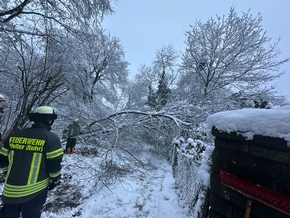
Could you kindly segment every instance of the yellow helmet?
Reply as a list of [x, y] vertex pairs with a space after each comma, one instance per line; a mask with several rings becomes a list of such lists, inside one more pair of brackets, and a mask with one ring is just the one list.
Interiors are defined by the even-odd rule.
[[40, 121], [53, 120], [57, 119], [57, 114], [55, 113], [53, 108], [49, 106], [40, 106], [36, 108], [35, 108], [32, 113], [29, 113], [28, 116], [31, 122], [32, 121]]

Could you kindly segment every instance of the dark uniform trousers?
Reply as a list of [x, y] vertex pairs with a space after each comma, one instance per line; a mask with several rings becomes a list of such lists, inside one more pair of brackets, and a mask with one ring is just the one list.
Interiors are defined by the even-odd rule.
[[68, 138], [67, 140], [66, 149], [66, 153], [74, 153], [75, 149], [76, 142], [76, 138]]
[[22, 213], [22, 218], [40, 218], [41, 216], [42, 209], [47, 197], [47, 190], [44, 190], [38, 195], [34, 198], [29, 201], [19, 204], [5, 204], [0, 214], [0, 218], [19, 218], [20, 216], [21, 211]]

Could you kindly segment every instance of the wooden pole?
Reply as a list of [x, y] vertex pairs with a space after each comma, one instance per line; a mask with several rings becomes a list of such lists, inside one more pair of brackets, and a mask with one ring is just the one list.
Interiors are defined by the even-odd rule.
[[244, 218], [250, 218], [251, 207], [252, 203], [252, 199], [251, 198], [247, 198], [246, 208]]

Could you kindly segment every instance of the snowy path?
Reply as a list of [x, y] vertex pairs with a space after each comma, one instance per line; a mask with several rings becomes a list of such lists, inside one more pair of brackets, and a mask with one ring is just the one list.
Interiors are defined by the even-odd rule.
[[99, 193], [88, 200], [82, 210], [82, 218], [87, 218], [92, 217], [92, 214], [99, 214], [94, 217], [111, 218], [139, 217], [154, 218], [180, 218], [187, 217], [182, 213], [186, 213], [178, 205], [178, 198], [175, 192], [174, 177], [173, 179], [171, 168], [166, 162], [159, 161], [155, 167], [150, 170], [138, 173], [138, 174], [125, 182], [116, 186], [111, 189], [111, 193], [107, 192], [103, 192]]
[[[94, 193], [90, 190], [85, 190], [90, 197], [82, 202], [82, 204], [74, 208], [69, 209], [63, 208], [62, 212], [58, 213], [44, 212], [42, 218], [70, 218], [74, 217], [87, 218], [186, 218], [186, 211], [178, 206], [178, 198], [175, 192], [175, 185], [171, 167], [165, 159], [158, 157], [153, 159], [151, 155], [151, 161], [147, 164], [146, 169], [143, 168], [133, 174], [129, 175], [126, 179], [121, 182], [117, 182], [109, 187]], [[57, 204], [57, 202], [53, 202], [53, 204]]]

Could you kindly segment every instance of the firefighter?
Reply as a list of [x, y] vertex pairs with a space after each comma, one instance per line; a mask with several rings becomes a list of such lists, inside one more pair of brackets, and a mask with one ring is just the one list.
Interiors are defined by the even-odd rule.
[[81, 129], [79, 123], [79, 119], [76, 119], [64, 129], [63, 134], [63, 138], [66, 139], [67, 139], [65, 153], [73, 153], [75, 152], [75, 148], [77, 137], [81, 132]]
[[6, 174], [2, 199], [4, 205], [2, 209], [3, 217], [20, 217], [20, 213], [23, 218], [40, 218], [43, 205], [46, 200], [48, 190], [51, 190], [58, 185], [61, 177], [61, 164], [63, 153], [60, 140], [58, 136], [50, 131], [53, 123], [57, 116], [52, 107], [46, 106], [41, 106], [36, 108], [33, 112], [28, 114], [29, 120], [34, 122], [30, 128], [19, 130], [8, 135], [4, 140], [4, 145], [0, 151], [0, 166], [2, 170]]

